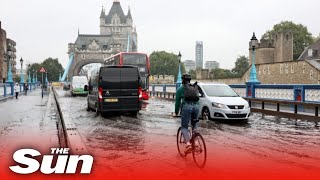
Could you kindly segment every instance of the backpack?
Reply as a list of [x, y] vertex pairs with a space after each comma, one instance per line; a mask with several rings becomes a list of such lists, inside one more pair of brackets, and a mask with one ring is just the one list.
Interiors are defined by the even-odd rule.
[[197, 82], [192, 85], [193, 84], [187, 84], [183, 87], [185, 87], [184, 90], [184, 100], [187, 101], [192, 101], [197, 102], [199, 99], [199, 92], [197, 86]]

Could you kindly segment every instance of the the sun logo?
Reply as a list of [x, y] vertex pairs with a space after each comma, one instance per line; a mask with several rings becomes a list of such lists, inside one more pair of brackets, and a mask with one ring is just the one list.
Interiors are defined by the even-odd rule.
[[[90, 155], [69, 155], [69, 148], [51, 148], [51, 155], [44, 155], [40, 167], [40, 163], [34, 158], [42, 154], [38, 151], [33, 149], [22, 149], [15, 152], [13, 156], [14, 161], [22, 165], [11, 166], [9, 167], [13, 172], [21, 174], [30, 174], [35, 172], [39, 170], [44, 174], [53, 174], [51, 173], [62, 174], [64, 173], [69, 174], [75, 174], [78, 166], [79, 161], [82, 161], [82, 165], [80, 173], [85, 174], [90, 174], [93, 163], [93, 157]], [[56, 163], [55, 167], [51, 167], [54, 159], [56, 156]]]

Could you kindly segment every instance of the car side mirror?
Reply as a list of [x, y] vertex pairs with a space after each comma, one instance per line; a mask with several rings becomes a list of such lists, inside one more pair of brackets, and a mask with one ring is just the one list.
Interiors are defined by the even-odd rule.
[[85, 85], [84, 87], [84, 91], [88, 91], [89, 90], [88, 85]]

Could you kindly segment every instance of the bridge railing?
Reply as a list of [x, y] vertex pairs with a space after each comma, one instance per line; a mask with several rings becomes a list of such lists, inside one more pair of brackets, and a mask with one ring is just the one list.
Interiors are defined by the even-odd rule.
[[[0, 98], [2, 97], [13, 96], [14, 94], [14, 88], [15, 84], [11, 83], [13, 84], [7, 83], [0, 83]], [[36, 83], [29, 83], [28, 86], [28, 91], [32, 91], [36, 89], [38, 86], [38, 84]], [[21, 84], [20, 82], [19, 87], [19, 91], [20, 93], [24, 92], [24, 84]]]
[[[239, 96], [249, 98], [269, 99], [278, 100], [283, 100], [303, 102], [311, 102], [320, 103], [320, 85], [306, 85], [286, 84], [280, 85], [266, 84], [262, 85], [262, 84], [256, 85], [229, 85]], [[176, 92], [175, 84], [153, 84], [149, 86], [149, 92]]]
[[[286, 117], [299, 119], [311, 120], [316, 122], [320, 122], [320, 116], [319, 118], [320, 108], [320, 85], [256, 85], [252, 86], [242, 85], [229, 85], [232, 89], [249, 102], [252, 112], [260, 112], [266, 114], [274, 115], [280, 117]], [[158, 97], [159, 98], [173, 101], [175, 98], [175, 89], [170, 89], [169, 92], [167, 87], [172, 87], [175, 85], [151, 85], [149, 88], [149, 92], [150, 96]]]

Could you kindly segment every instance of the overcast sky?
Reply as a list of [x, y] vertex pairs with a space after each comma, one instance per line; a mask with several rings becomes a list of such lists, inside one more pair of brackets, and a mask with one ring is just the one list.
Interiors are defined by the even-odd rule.
[[[130, 5], [133, 20], [138, 32], [138, 51], [149, 53], [162, 50], [175, 53], [181, 52], [183, 60], [195, 60], [195, 41], [203, 41], [204, 47], [204, 61], [211, 60], [219, 61], [221, 68], [233, 68], [236, 58], [240, 55], [248, 55], [248, 43], [254, 31], [259, 39], [265, 31], [271, 29], [273, 25], [283, 20], [289, 20], [305, 25], [314, 36], [319, 36], [320, 30], [319, 13], [320, 1], [316, 0], [293, 1], [289, 0], [226, 0], [220, 1], [207, 0], [119, 0], [126, 15]], [[40, 62], [49, 57], [58, 58], [65, 67], [68, 60], [67, 49], [68, 43], [76, 41], [78, 28], [81, 34], [99, 34], [99, 16], [103, 5], [108, 13], [114, 0], [0, 0], [0, 21], [2, 21], [2, 28], [6, 30], [7, 37], [17, 41], [17, 55], [19, 60], [21, 56], [28, 62]]]

